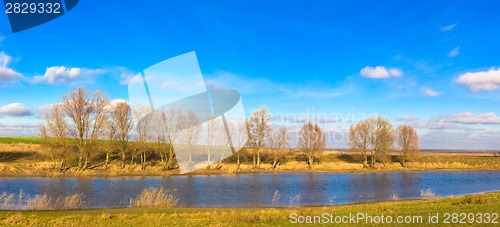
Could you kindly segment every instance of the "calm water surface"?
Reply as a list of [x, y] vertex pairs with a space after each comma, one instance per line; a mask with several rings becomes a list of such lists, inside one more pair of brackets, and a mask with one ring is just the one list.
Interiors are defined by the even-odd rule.
[[[34, 195], [46, 193], [50, 197], [66, 196], [76, 193], [83, 193], [85, 197], [85, 208], [127, 207], [130, 199], [140, 194], [143, 189], [150, 187], [163, 187], [174, 191], [179, 199], [179, 206], [198, 207], [221, 207], [298, 206], [333, 205], [385, 200], [391, 200], [394, 193], [401, 199], [413, 199], [420, 198], [420, 191], [430, 189], [435, 193], [436, 197], [445, 197], [496, 191], [500, 191], [500, 171], [454, 171], [452, 172], [402, 172], [380, 173], [318, 173], [272, 174], [237, 175], [225, 176], [187, 176], [156, 178], [91, 178], [87, 179], [65, 178], [0, 178], [0, 194], [4, 192], [18, 194], [21, 189], [24, 194]], [[279, 196], [274, 197], [276, 190]]]

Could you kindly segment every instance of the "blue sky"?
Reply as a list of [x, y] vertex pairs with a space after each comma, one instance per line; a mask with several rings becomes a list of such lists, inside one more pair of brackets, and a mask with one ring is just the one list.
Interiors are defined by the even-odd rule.
[[275, 116], [275, 124], [285, 124], [293, 133], [304, 118], [320, 122], [332, 138], [328, 147], [345, 147], [345, 133], [353, 120], [339, 120], [340, 116], [356, 116], [355, 121], [371, 114], [379, 114], [390, 119], [394, 125], [409, 124], [418, 129], [421, 148], [480, 149], [500, 149], [500, 72], [498, 68], [500, 64], [500, 16], [497, 12], [499, 5], [493, 1], [313, 1], [209, 1], [156, 1], [143, 2], [129, 1], [80, 1], [76, 7], [65, 15], [50, 22], [12, 35], [6, 14], [0, 14], [0, 67], [0, 136], [36, 135], [36, 125], [42, 121], [39, 113], [45, 106], [59, 101], [61, 96], [80, 85], [93, 89], [100, 89], [109, 94], [110, 99], [128, 99], [126, 78], [156, 63], [195, 50], [205, 80], [215, 86], [231, 88], [241, 93], [247, 115], [261, 105], [266, 105]]

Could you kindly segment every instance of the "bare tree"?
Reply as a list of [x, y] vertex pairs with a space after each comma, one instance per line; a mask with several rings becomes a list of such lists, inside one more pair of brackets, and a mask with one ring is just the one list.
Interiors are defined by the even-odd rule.
[[362, 152], [364, 158], [363, 165], [365, 168], [368, 167], [368, 159], [367, 161], [368, 152], [372, 150], [372, 140], [371, 138], [374, 132], [376, 122], [374, 118], [370, 118], [363, 121], [358, 122], [355, 126], [353, 125], [350, 126], [349, 135], [349, 139], [348, 143], [352, 151]]
[[372, 155], [371, 166], [374, 167], [376, 162], [376, 156], [380, 156], [385, 166], [387, 163], [387, 154], [392, 150], [394, 141], [393, 132], [393, 127], [391, 123], [386, 119], [379, 115], [376, 120], [375, 129], [372, 135], [371, 141], [373, 149]]
[[52, 151], [51, 156], [54, 162], [54, 168], [56, 168], [55, 159], [54, 155], [61, 157], [60, 169], [65, 171], [66, 167], [66, 157], [67, 141], [69, 125], [65, 117], [64, 112], [60, 104], [55, 104], [51, 106], [50, 112], [46, 113], [45, 118], [47, 122], [40, 126], [40, 135], [45, 141], [51, 151]]
[[191, 110], [189, 110], [185, 116], [184, 120], [184, 124], [183, 137], [184, 144], [188, 146], [187, 152], [188, 151], [189, 158], [188, 160], [190, 165], [193, 164], [193, 152], [194, 148], [199, 140], [202, 129], [200, 125], [201, 124], [201, 120], [199, 116], [197, 116], [195, 112]]
[[[92, 148], [93, 142], [101, 136], [106, 119], [106, 106], [110, 103], [108, 99], [101, 91], [97, 90], [92, 94], [91, 90], [86, 91], [84, 87], [80, 86], [74, 91], [73, 91], [68, 95], [63, 95], [63, 103], [62, 107], [67, 116], [72, 120], [72, 128], [70, 131], [71, 135], [77, 140], [77, 145], [80, 153], [78, 165], [80, 169], [85, 169], [87, 166]], [[85, 163], [82, 162], [85, 155]]]
[[138, 119], [135, 125], [136, 138], [135, 136], [136, 143], [137, 142], [133, 150], [131, 161], [132, 166], [135, 156], [140, 155], [141, 165], [141, 169], [146, 169], [147, 155], [149, 151], [149, 147], [147, 146], [147, 142], [151, 139], [152, 135], [152, 127], [154, 116], [152, 107], [148, 105], [142, 105], [138, 104], [133, 110], [134, 119]]
[[132, 112], [130, 106], [127, 102], [119, 102], [114, 107], [110, 113], [111, 124], [115, 131], [115, 138], [119, 152], [121, 153], [122, 159], [122, 168], [125, 168], [125, 157], [128, 150], [129, 140], [129, 135], [133, 127], [133, 119]]
[[114, 138], [116, 134], [117, 128], [116, 130], [116, 126], [111, 118], [107, 118], [109, 119], [106, 121], [105, 129], [106, 133], [105, 139], [106, 138], [108, 142], [108, 146], [106, 148], [106, 153], [105, 168], [107, 169], [108, 167], [110, 155], [113, 151], [114, 147]]
[[301, 128], [299, 132], [298, 143], [298, 148], [304, 150], [308, 159], [309, 168], [311, 168], [313, 163], [315, 154], [320, 150], [324, 149], [326, 147], [325, 136], [322, 128], [316, 124], [309, 122], [304, 124]]
[[155, 110], [151, 127], [152, 127], [153, 135], [155, 144], [156, 142], [156, 150], [159, 155], [160, 155], [161, 163], [164, 164], [164, 168], [166, 168], [166, 162], [168, 150], [166, 144], [167, 129], [166, 124], [166, 116], [164, 112], [163, 111]]
[[168, 144], [169, 142], [168, 149], [166, 167], [168, 169], [174, 169], [174, 160], [175, 154], [173, 148], [173, 144], [179, 140], [180, 130], [184, 121], [183, 116], [182, 110], [171, 107], [163, 111], [165, 114], [165, 122], [166, 132], [168, 139]]
[[418, 135], [416, 131], [412, 126], [405, 125], [401, 125], [397, 127], [396, 132], [396, 139], [399, 149], [400, 150], [402, 154], [402, 158], [401, 163], [402, 167], [406, 167], [405, 166], [406, 161], [408, 161], [409, 157], [417, 154], [419, 150], [418, 145]]
[[237, 150], [241, 149], [247, 145], [248, 139], [248, 135], [246, 122], [245, 120], [241, 120], [239, 121], [228, 121], [228, 128], [229, 128], [231, 133], [232, 133], [231, 137], [231, 141], [233, 148], [237, 148], [236, 152], [237, 158], [237, 168], [239, 171], [240, 167], [240, 152]]
[[272, 134], [271, 139], [271, 148], [273, 151], [273, 163], [272, 168], [275, 169], [279, 163], [277, 159], [278, 159], [278, 154], [280, 150], [286, 148], [289, 144], [290, 137], [289, 137], [287, 129], [285, 126], [281, 126], [277, 131]]
[[272, 128], [270, 124], [271, 116], [266, 106], [262, 106], [257, 110], [253, 111], [252, 115], [247, 122], [248, 142], [249, 147], [253, 150], [253, 160], [254, 168], [260, 167], [260, 153], [261, 149], [267, 145], [269, 141], [268, 141]]
[[208, 119], [207, 123], [206, 124], [206, 132], [207, 164], [207, 169], [209, 170], [210, 168], [211, 160], [214, 153], [217, 149], [217, 145], [220, 145], [219, 142], [222, 142], [219, 138], [222, 132], [221, 133], [219, 129], [221, 125], [221, 120], [214, 115], [215, 114], [210, 114], [207, 119]]

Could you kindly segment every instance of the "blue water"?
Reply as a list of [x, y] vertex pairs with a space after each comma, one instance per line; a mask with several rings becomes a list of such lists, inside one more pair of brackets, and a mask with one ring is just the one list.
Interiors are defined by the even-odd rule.
[[[419, 199], [421, 190], [430, 190], [435, 193], [435, 197], [445, 197], [496, 191], [500, 191], [500, 171], [439, 171], [435, 172], [401, 172], [379, 173], [308, 173], [286, 174], [264, 174], [217, 176], [184, 176], [156, 178], [90, 178], [86, 179], [68, 178], [0, 178], [0, 194], [5, 192], [17, 194], [22, 190], [23, 194], [33, 195], [46, 193], [50, 197], [66, 196], [76, 193], [84, 193], [85, 208], [98, 208], [125, 207], [129, 205], [130, 198], [134, 198], [141, 193], [143, 189], [150, 187], [163, 187], [173, 191], [179, 199], [178, 206], [199, 207], [245, 207], [298, 206], [332, 205], [387, 200], [391, 200], [394, 193], [401, 199]], [[274, 197], [276, 191], [278, 196]]]

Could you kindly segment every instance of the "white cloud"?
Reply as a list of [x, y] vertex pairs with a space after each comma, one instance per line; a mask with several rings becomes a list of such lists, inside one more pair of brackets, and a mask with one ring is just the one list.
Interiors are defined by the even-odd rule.
[[435, 130], [440, 130], [451, 129], [460, 130], [467, 129], [462, 125], [457, 125], [452, 122], [444, 120], [435, 121], [435, 119], [432, 119], [428, 121], [418, 121], [412, 124], [414, 128], [421, 128]]
[[122, 99], [113, 99], [115, 100], [111, 100], [107, 106], [104, 108], [108, 111], [109, 111], [113, 109], [120, 103], [126, 103], [130, 105], [130, 102], [126, 100]]
[[10, 82], [15, 81], [22, 76], [21, 74], [16, 72], [10, 68], [8, 67], [11, 61], [12, 61], [12, 57], [8, 55], [4, 52], [0, 52], [0, 83]]
[[414, 116], [403, 116], [405, 117], [398, 118], [398, 122], [399, 121], [411, 122], [419, 120], [421, 118]]
[[468, 87], [468, 89], [472, 92], [486, 91], [490, 91], [500, 89], [500, 69], [494, 70], [496, 69], [491, 69], [488, 71], [484, 71], [473, 73], [466, 73], [461, 75], [456, 81], [457, 83], [462, 84]]
[[378, 66], [374, 67], [366, 66], [365, 68], [361, 69], [360, 74], [362, 76], [368, 78], [378, 79], [383, 78], [395, 77], [399, 77], [403, 75], [402, 71], [398, 69], [392, 69], [388, 70], [383, 66]]
[[456, 24], [449, 25], [441, 28], [440, 30], [443, 31], [449, 31], [454, 29], [457, 24], [455, 23]]
[[476, 114], [469, 112], [459, 112], [461, 113], [457, 113], [447, 116], [445, 116], [448, 121], [453, 122], [467, 124], [500, 124], [500, 117], [495, 114], [494, 112], [481, 114]]
[[436, 97], [441, 95], [441, 92], [439, 92], [435, 91], [430, 88], [422, 87], [421, 89], [422, 93], [426, 95], [427, 96]]
[[81, 73], [81, 69], [79, 68], [70, 68], [66, 69], [66, 67], [62, 66], [55, 66], [53, 67], [47, 67], [45, 74], [42, 76], [35, 76], [33, 80], [36, 83], [41, 83], [54, 84], [58, 83], [61, 84], [65, 84], [76, 80], [80, 78]]
[[24, 116], [32, 115], [30, 108], [26, 107], [24, 104], [20, 103], [13, 103], [11, 104], [10, 104], [0, 107], [0, 114], [3, 115], [13, 116], [17, 117]]
[[67, 68], [63, 66], [54, 66], [52, 67], [47, 67], [45, 74], [42, 76], [36, 76], [33, 78], [33, 82], [36, 83], [59, 84], [68, 84], [76, 81], [81, 79], [84, 80], [91, 80], [94, 76], [102, 74], [108, 71], [105, 69], [98, 69], [76, 68]]
[[459, 51], [460, 47], [457, 47], [455, 48], [450, 52], [446, 55], [451, 58], [451, 57], [455, 57], [456, 56], [460, 53]]

